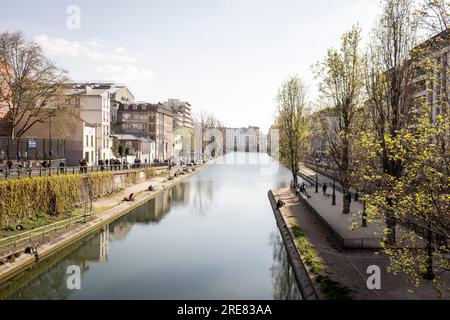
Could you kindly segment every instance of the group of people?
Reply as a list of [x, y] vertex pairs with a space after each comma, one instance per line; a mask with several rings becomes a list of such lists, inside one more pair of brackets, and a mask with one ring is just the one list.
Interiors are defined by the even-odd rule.
[[[25, 170], [26, 171], [32, 171], [34, 167], [37, 169], [42, 168], [50, 168], [51, 166], [51, 162], [46, 160], [33, 162], [33, 161], [29, 160], [23, 161], [25, 160], [21, 160], [16, 163], [16, 168], [19, 173]], [[5, 170], [9, 171], [13, 170], [14, 164], [15, 163], [11, 160], [7, 160], [5, 164], [3, 159], [0, 159], [0, 172], [4, 172]], [[36, 165], [33, 167], [33, 163]]]
[[302, 194], [307, 195], [306, 185], [303, 182], [301, 185], [297, 185], [296, 188], [296, 192], [298, 195]]
[[[129, 169], [130, 169], [130, 163], [125, 158], [122, 162], [120, 159], [105, 159], [107, 160], [100, 159], [98, 162], [98, 166], [100, 166], [101, 171], [107, 170], [105, 169], [107, 168], [111, 168], [112, 170]], [[142, 160], [140, 159], [135, 159], [133, 164], [132, 167], [135, 168], [141, 168], [142, 164]], [[144, 163], [147, 164], [149, 160], [145, 159]], [[81, 163], [80, 166], [81, 168]]]

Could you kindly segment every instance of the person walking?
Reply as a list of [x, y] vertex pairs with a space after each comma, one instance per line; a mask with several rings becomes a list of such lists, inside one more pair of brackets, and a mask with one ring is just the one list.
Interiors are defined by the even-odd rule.
[[12, 165], [13, 167], [13, 162], [10, 160], [8, 160], [6, 164], [9, 172], [10, 170], [11, 172]]
[[61, 162], [59, 164], [59, 172], [60, 174], [64, 174], [65, 172], [65, 162], [61, 160]]
[[25, 166], [29, 176], [31, 177], [32, 173], [32, 162], [29, 160], [27, 160]]
[[324, 183], [322, 188], [323, 192], [323, 196], [326, 196], [327, 189], [328, 187], [326, 183]]

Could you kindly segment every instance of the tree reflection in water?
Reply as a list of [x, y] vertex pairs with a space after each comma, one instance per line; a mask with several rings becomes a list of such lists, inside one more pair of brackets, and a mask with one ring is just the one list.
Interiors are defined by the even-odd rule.
[[[192, 183], [194, 187], [192, 207], [191, 208], [192, 211], [197, 213], [201, 216], [203, 216], [209, 211], [214, 195], [215, 191], [213, 181], [207, 181], [199, 179]], [[217, 188], [217, 182], [216, 184], [216, 190]]]
[[47, 300], [56, 299], [69, 299], [75, 292], [68, 289], [66, 283], [68, 275], [66, 270], [70, 266], [76, 266], [80, 267], [82, 279], [84, 273], [88, 271], [90, 263], [104, 263], [108, 261], [108, 250], [110, 241], [121, 241], [125, 239], [134, 225], [143, 224], [143, 225], [154, 224], [158, 224], [170, 211], [172, 202], [181, 201], [181, 198], [176, 196], [172, 198], [173, 194], [184, 194], [185, 190], [182, 185], [170, 190], [166, 190], [150, 201], [140, 206], [129, 213], [103, 227], [101, 231], [61, 251], [57, 254], [45, 260], [41, 261], [28, 271], [21, 274], [0, 288], [0, 299], [8, 298], [14, 300], [20, 300], [43, 299]]
[[273, 248], [273, 264], [271, 268], [272, 279], [274, 291], [274, 300], [300, 300], [302, 299], [288, 256], [283, 242], [278, 232], [273, 232], [269, 238]]

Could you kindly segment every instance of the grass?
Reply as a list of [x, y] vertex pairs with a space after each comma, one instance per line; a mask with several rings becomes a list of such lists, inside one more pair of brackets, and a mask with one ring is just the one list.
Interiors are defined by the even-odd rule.
[[[15, 235], [27, 231], [46, 226], [51, 224], [57, 222], [76, 216], [84, 214], [84, 208], [75, 208], [69, 212], [55, 216], [47, 215], [49, 214], [40, 213], [32, 218], [19, 222], [21, 223], [7, 225], [2, 229], [0, 229], [0, 239]], [[121, 200], [113, 205], [101, 207], [102, 208], [94, 208], [93, 211], [94, 215], [100, 215], [105, 212], [111, 209], [117, 205], [121, 203]], [[160, 172], [153, 178], [168, 178], [168, 173], [166, 172]], [[115, 194], [110, 194], [103, 197], [100, 199], [112, 199], [116, 196], [116, 192]], [[139, 195], [142, 191], [134, 194]], [[151, 179], [147, 181], [151, 182]]]
[[308, 267], [311, 273], [314, 275], [315, 279], [319, 286], [321, 291], [328, 300], [351, 300], [351, 290], [339, 283], [331, 279], [326, 273], [325, 265], [313, 247], [310, 243], [301, 229], [294, 221], [290, 220], [289, 222], [296, 241], [297, 246], [302, 256], [304, 262]]
[[15, 235], [15, 234], [19, 234], [25, 231], [31, 230], [46, 226], [51, 224], [57, 222], [79, 215], [84, 214], [84, 209], [80, 208], [77, 208], [67, 213], [53, 216], [47, 214], [41, 213], [38, 214], [32, 218], [24, 220], [19, 223], [6, 225], [0, 232], [0, 239]]

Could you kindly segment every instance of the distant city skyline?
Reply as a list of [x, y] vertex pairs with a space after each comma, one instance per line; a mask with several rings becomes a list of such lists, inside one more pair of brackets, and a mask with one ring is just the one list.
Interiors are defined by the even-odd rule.
[[[314, 99], [318, 94], [310, 66], [324, 57], [328, 48], [338, 46], [340, 36], [358, 22], [365, 35], [369, 32], [376, 17], [380, 12], [379, 1], [367, 0], [349, 0], [331, 1], [327, 0], [243, 1], [150, 1], [136, 0], [128, 2], [118, 1], [47, 1], [31, 2], [23, 0], [13, 1], [2, 1], [1, 31], [22, 31], [28, 39], [34, 40], [41, 45], [48, 57], [67, 70], [74, 81], [88, 81], [93, 80], [114, 81], [128, 86], [138, 101], [161, 102], [174, 98], [191, 102], [194, 112], [206, 110], [212, 113], [228, 127], [258, 126], [266, 132], [272, 123], [275, 112], [277, 91], [282, 81], [292, 74], [299, 74], [310, 87], [309, 99]], [[72, 4], [80, 9], [80, 29], [67, 28], [68, 9]]]

